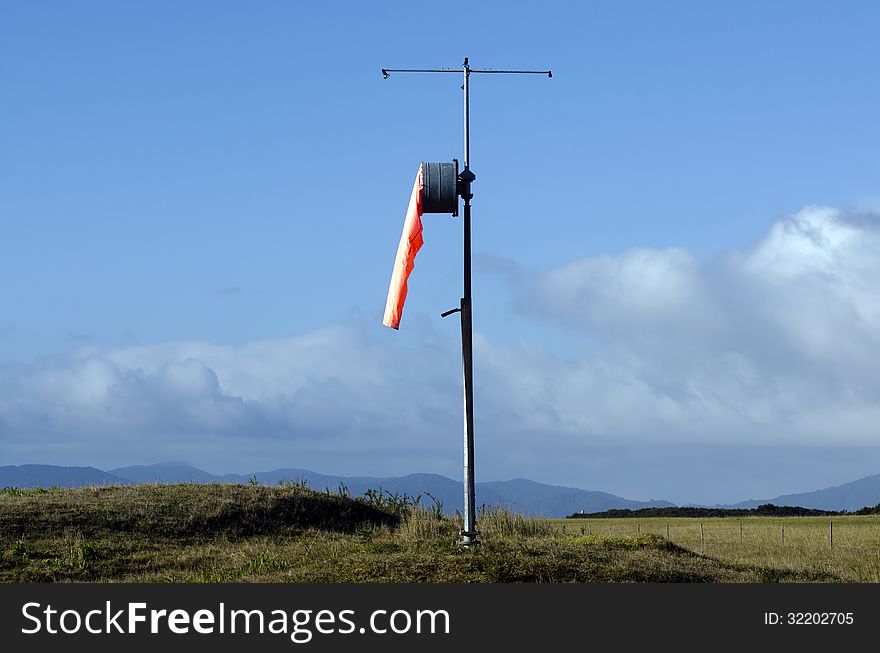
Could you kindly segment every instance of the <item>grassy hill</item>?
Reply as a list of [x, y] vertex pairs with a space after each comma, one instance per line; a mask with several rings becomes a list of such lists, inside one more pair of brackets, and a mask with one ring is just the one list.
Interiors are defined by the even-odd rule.
[[[483, 511], [478, 521], [484, 545], [467, 550], [457, 545], [457, 521], [412, 504], [403, 496], [376, 492], [360, 498], [310, 490], [297, 483], [274, 487], [221, 484], [192, 484], [113, 486], [67, 489], [0, 490], [0, 580], [7, 582], [97, 581], [152, 582], [472, 582], [754, 582], [767, 578], [766, 570], [719, 562], [678, 547], [655, 535], [628, 538], [560, 535], [543, 521], [526, 520], [503, 511]], [[771, 576], [780, 580], [817, 580], [782, 571]]]

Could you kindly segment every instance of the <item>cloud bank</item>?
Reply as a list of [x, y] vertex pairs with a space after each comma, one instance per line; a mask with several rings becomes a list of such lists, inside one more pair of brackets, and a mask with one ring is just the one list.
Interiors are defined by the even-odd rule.
[[[600, 342], [600, 352], [595, 359], [581, 362], [567, 386], [580, 385], [574, 395], [604, 397], [616, 405], [618, 429], [603, 424], [595, 432], [613, 432], [633, 438], [682, 438], [696, 441], [839, 444], [876, 442], [880, 429], [880, 371], [874, 360], [880, 344], [880, 218], [872, 215], [851, 215], [826, 207], [810, 207], [776, 224], [755, 247], [703, 264], [686, 250], [635, 248], [613, 256], [601, 256], [577, 261], [542, 274], [520, 304], [521, 309]], [[565, 414], [574, 415], [574, 397]]]
[[[582, 356], [564, 358], [550, 354], [540, 343], [497, 344], [481, 333], [475, 338], [478, 454], [492, 460], [497, 476], [512, 468], [521, 473], [603, 447], [687, 445], [873, 445], [880, 431], [880, 263], [880, 218], [811, 206], [779, 222], [754, 246], [704, 263], [685, 250], [640, 248], [579, 260], [538, 274], [514, 301], [518, 311], [560, 327], [572, 342], [590, 342]], [[267, 466], [306, 465], [318, 456], [328, 471], [349, 472], [362, 463], [364, 473], [455, 470], [458, 465], [461, 397], [457, 341], [440, 341], [432, 346], [406, 346], [384, 332], [352, 321], [294, 337], [235, 344], [180, 342], [110, 348], [91, 345], [29, 364], [0, 364], [0, 449], [7, 459], [44, 462], [48, 452], [68, 452], [79, 461], [104, 457], [123, 463], [138, 457], [151, 461], [177, 456], [204, 463], [205, 453]]]

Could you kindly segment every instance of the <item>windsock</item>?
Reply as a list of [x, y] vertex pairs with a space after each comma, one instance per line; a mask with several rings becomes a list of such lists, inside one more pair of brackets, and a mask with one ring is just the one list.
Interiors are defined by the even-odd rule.
[[420, 165], [412, 191], [392, 273], [383, 321], [384, 325], [398, 330], [407, 293], [407, 282], [414, 265], [416, 255], [423, 244], [421, 217], [423, 213], [423, 166]]

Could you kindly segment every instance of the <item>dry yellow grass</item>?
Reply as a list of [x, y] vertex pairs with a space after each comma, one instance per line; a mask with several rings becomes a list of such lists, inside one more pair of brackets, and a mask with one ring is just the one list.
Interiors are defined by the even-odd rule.
[[[546, 521], [559, 533], [574, 534], [588, 533], [629, 537], [639, 534], [656, 534], [679, 546], [722, 562], [759, 568], [789, 571], [800, 574], [828, 574], [844, 581], [859, 582], [880, 582], [880, 515], [865, 516], [813, 517], [681, 518], [562, 519]], [[833, 524], [833, 549], [830, 536]], [[702, 523], [703, 537], [701, 542], [700, 527]]]

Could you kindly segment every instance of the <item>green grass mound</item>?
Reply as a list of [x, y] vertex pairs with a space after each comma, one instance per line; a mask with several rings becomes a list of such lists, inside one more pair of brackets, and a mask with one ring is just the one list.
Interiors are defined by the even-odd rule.
[[0, 538], [11, 539], [51, 537], [71, 529], [86, 537], [99, 537], [106, 534], [148, 534], [160, 537], [246, 537], [261, 534], [295, 533], [312, 528], [351, 533], [364, 525], [394, 525], [399, 521], [398, 517], [357, 500], [335, 494], [317, 492], [295, 485], [274, 487], [221, 484], [193, 484], [160, 485], [162, 484], [41, 490], [5, 490], [0, 493]]

